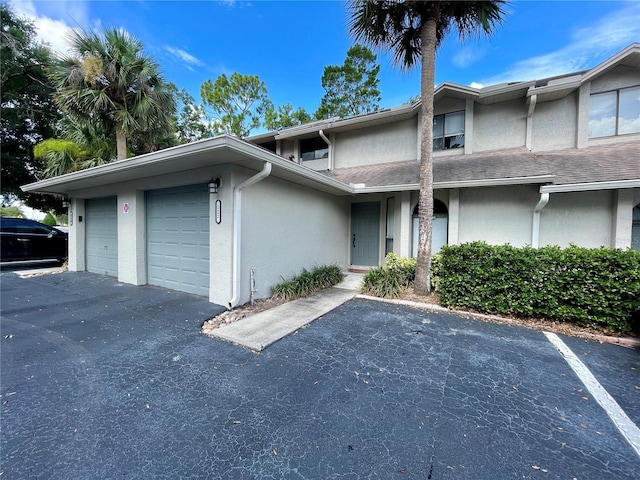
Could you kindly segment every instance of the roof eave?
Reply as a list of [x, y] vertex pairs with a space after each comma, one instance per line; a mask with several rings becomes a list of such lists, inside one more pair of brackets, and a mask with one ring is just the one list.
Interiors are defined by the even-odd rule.
[[600, 182], [590, 182], [569, 184], [549, 185], [540, 186], [540, 193], [561, 193], [586, 191], [609, 190], [635, 188], [640, 188], [640, 179], [632, 179], [630, 180], [624, 180]]

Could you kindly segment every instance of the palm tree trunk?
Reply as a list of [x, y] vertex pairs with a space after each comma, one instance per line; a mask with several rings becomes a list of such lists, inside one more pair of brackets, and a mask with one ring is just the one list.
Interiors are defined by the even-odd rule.
[[127, 148], [126, 135], [124, 131], [120, 125], [117, 125], [115, 131], [116, 129], [116, 140], [117, 156], [117, 160], [123, 160], [127, 158]]
[[419, 224], [418, 247], [414, 290], [417, 295], [427, 295], [431, 289], [431, 279], [430, 275], [431, 263], [432, 222], [433, 208], [433, 114], [435, 71], [436, 34], [436, 21], [437, 15], [433, 15], [434, 18], [426, 21], [421, 28], [421, 93], [422, 107], [421, 105], [422, 123], [419, 205]]

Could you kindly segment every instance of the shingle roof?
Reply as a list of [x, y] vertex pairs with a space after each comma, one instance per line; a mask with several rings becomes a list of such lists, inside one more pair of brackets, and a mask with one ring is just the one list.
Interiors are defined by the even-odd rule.
[[569, 149], [558, 151], [537, 153], [536, 157], [542, 162], [548, 164], [555, 177], [553, 181], [554, 185], [596, 182], [602, 182], [640, 179], [640, 142], [629, 142], [624, 143], [595, 146], [582, 149]]
[[[478, 153], [468, 155], [440, 156], [434, 158], [434, 183], [441, 183], [480, 180], [504, 179], [553, 175], [553, 185], [640, 179], [640, 142], [623, 143], [589, 147], [584, 149], [570, 149], [533, 153], [524, 148], [520, 148]], [[363, 183], [368, 187], [385, 187], [397, 185], [410, 185], [419, 183], [419, 161], [403, 161], [339, 169], [325, 174], [345, 184], [356, 183]]]

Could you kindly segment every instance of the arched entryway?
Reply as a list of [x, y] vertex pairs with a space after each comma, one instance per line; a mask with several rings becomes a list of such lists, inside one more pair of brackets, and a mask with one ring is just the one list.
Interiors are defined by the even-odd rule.
[[633, 250], [640, 251], [640, 203], [634, 207], [633, 212], [632, 228], [631, 247]]
[[[438, 253], [442, 246], [447, 245], [448, 239], [448, 209], [444, 202], [434, 198], [434, 210], [432, 220], [432, 254]], [[419, 218], [418, 216], [419, 208], [417, 204], [413, 211], [412, 222], [412, 258], [417, 256]]]

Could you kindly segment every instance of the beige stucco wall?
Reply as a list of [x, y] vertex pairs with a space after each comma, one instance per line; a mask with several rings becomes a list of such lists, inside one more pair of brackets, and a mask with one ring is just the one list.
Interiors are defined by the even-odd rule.
[[584, 247], [593, 248], [603, 246], [612, 247], [613, 199], [615, 191], [594, 191], [592, 192], [552, 193], [549, 202], [541, 213], [540, 224], [540, 245], [556, 245], [566, 248], [571, 243]]
[[512, 101], [489, 105], [475, 104], [474, 112], [473, 152], [477, 152], [524, 146], [526, 138], [526, 125], [527, 109], [524, 98]]
[[384, 125], [344, 132], [335, 134], [335, 142], [333, 148], [334, 168], [345, 168], [363, 165], [377, 164], [398, 161], [415, 160], [417, 153], [417, 119], [414, 117], [409, 119]]
[[338, 264], [342, 269], [348, 266], [348, 233], [349, 203], [348, 198], [331, 196], [315, 190], [288, 183], [273, 177], [269, 177], [243, 191], [242, 206], [242, 223], [240, 304], [248, 301], [250, 293], [250, 269], [255, 268], [256, 298], [268, 297], [271, 287], [281, 281], [281, 276], [286, 278], [300, 273], [303, 268], [310, 269], [317, 265]]
[[505, 187], [459, 189], [458, 242], [484, 241], [490, 244], [498, 245], [507, 243], [520, 247], [531, 243], [532, 221], [532, 212], [539, 199], [539, 195], [537, 186], [526, 185]]
[[576, 146], [576, 136], [578, 116], [577, 101], [578, 103], [578, 93], [576, 92], [558, 100], [538, 103], [535, 109], [532, 120], [532, 151], [555, 150], [565, 148], [572, 148]]
[[592, 80], [590, 88], [591, 94], [604, 92], [617, 89], [638, 85], [640, 81], [637, 68], [621, 65], [608, 72]]

